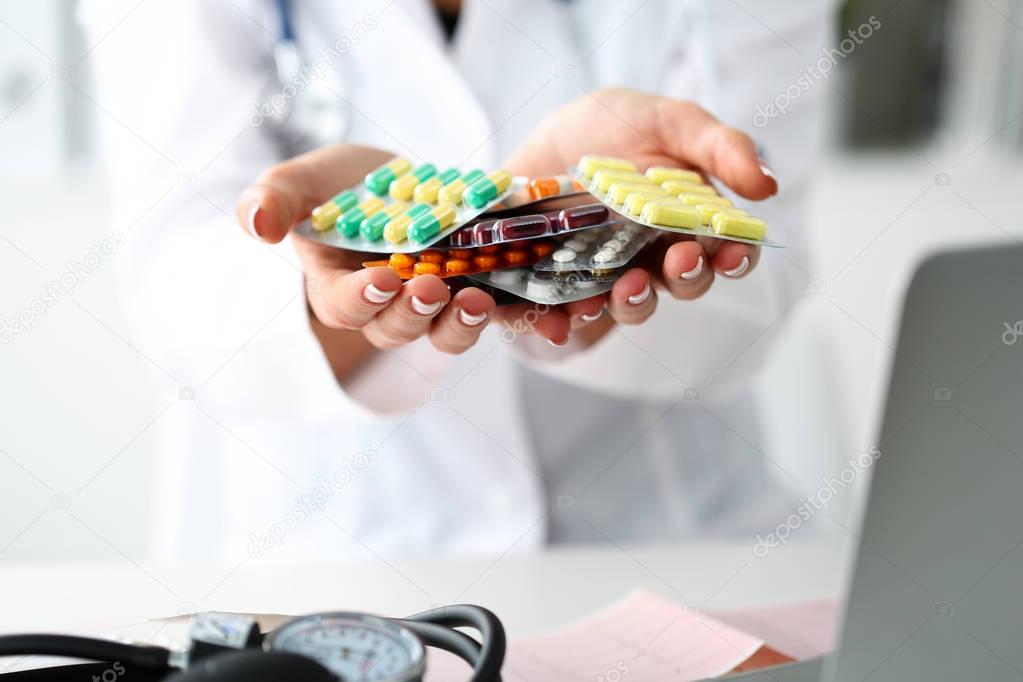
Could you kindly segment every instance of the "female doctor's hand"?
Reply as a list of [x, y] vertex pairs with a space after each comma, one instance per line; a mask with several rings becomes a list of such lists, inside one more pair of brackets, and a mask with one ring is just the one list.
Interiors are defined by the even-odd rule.
[[[359, 367], [359, 360], [374, 349], [391, 349], [427, 335], [435, 347], [446, 353], [461, 353], [471, 347], [494, 314], [495, 302], [491, 296], [478, 288], [464, 288], [453, 295], [442, 279], [431, 275], [419, 276], [405, 283], [389, 268], [361, 268], [366, 255], [333, 248], [298, 236], [293, 240], [306, 278], [307, 299], [314, 317], [313, 327], [339, 379]], [[394, 154], [370, 148], [338, 143], [312, 151], [267, 169], [241, 195], [236, 206], [237, 221], [259, 239], [269, 243], [279, 243], [311, 210], [329, 199], [341, 187], [357, 184], [367, 172], [387, 162]], [[604, 300], [588, 300], [553, 309], [530, 325], [531, 331], [558, 344], [568, 336], [571, 318], [599, 312]], [[502, 309], [501, 321], [512, 321], [519, 306], [512, 306], [515, 310]]]
[[[559, 174], [585, 154], [598, 154], [630, 159], [642, 169], [652, 166], [675, 166], [696, 170], [719, 180], [745, 199], [763, 200], [777, 193], [778, 185], [774, 175], [758, 156], [753, 140], [743, 132], [725, 125], [696, 104], [623, 89], [605, 89], [591, 92], [549, 114], [530, 138], [507, 160], [507, 167], [516, 174], [539, 177]], [[718, 276], [737, 280], [752, 271], [759, 259], [759, 248], [736, 242], [665, 234], [644, 255], [643, 266], [630, 269], [617, 281], [609, 296], [608, 310], [615, 321], [628, 324], [642, 323], [655, 311], [657, 295], [652, 284], [667, 291], [675, 299], [692, 300], [705, 294]]]

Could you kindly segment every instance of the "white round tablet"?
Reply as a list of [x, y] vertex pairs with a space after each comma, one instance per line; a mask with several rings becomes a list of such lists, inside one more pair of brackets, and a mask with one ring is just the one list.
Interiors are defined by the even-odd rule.
[[602, 248], [594, 254], [592, 260], [596, 263], [603, 264], [611, 262], [618, 258], [618, 253], [612, 249]]
[[573, 261], [576, 257], [576, 252], [570, 248], [563, 248], [555, 251], [552, 255], [553, 260], [558, 263], [565, 263]]
[[587, 247], [587, 243], [579, 239], [573, 238], [564, 242], [563, 246], [578, 252], [584, 251]]

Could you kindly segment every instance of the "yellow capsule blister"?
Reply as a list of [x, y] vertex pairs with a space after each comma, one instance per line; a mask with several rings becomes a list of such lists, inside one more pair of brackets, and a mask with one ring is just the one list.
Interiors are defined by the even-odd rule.
[[703, 184], [703, 177], [697, 172], [685, 169], [666, 167], [652, 167], [647, 169], [646, 176], [652, 181], [657, 184], [661, 184], [670, 181], [698, 185]]
[[599, 170], [594, 175], [590, 187], [590, 191], [603, 193], [607, 192], [611, 185], [617, 182], [640, 184], [654, 184], [644, 175], [633, 172], [627, 172], [612, 170]]
[[677, 196], [684, 194], [699, 194], [716, 195], [717, 193], [714, 188], [708, 185], [687, 183], [683, 182], [669, 180], [661, 184], [662, 189], [671, 194]]
[[678, 198], [683, 204], [691, 206], [708, 205], [713, 205], [725, 207], [732, 207], [732, 202], [726, 198], [716, 195], [690, 194], [681, 194]]
[[709, 225], [713, 216], [720, 212], [724, 211], [744, 215], [750, 215], [745, 209], [723, 206], [718, 204], [702, 203], [695, 206], [701, 215], [701, 220], [704, 225]]
[[[441, 229], [445, 229], [453, 223], [456, 217], [456, 211], [454, 207], [450, 205], [440, 205], [431, 210], [432, 215], [437, 218], [438, 222], [440, 223]], [[494, 171], [496, 173], [502, 171]], [[510, 182], [510, 174], [509, 176], [509, 184]], [[507, 189], [507, 184], [504, 188]]]
[[639, 216], [647, 205], [653, 203], [679, 205], [680, 202], [675, 198], [663, 193], [637, 192], [632, 192], [626, 199], [624, 206], [625, 212], [631, 216]]
[[629, 161], [619, 158], [593, 155], [586, 155], [581, 158], [578, 165], [578, 168], [581, 174], [588, 179], [592, 178], [598, 170], [614, 170], [632, 172], [637, 172], [637, 168], [635, 164]]
[[606, 196], [606, 200], [616, 206], [622, 206], [630, 193], [639, 192], [658, 194], [669, 196], [654, 185], [638, 183], [615, 183], [610, 186]]
[[487, 177], [489, 179], [493, 182], [497, 189], [497, 193], [500, 194], [504, 193], [510, 187], [513, 177], [509, 171], [503, 169], [499, 169], [490, 173]]
[[692, 207], [679, 204], [647, 203], [640, 216], [640, 221], [660, 226], [687, 229], [695, 229], [701, 226], [700, 214], [698, 210]]
[[711, 218], [711, 228], [716, 234], [754, 240], [763, 240], [766, 235], [766, 222], [752, 216], [738, 214], [731, 212], [720, 212]]
[[337, 218], [341, 216], [342, 211], [340, 207], [332, 201], [329, 201], [324, 204], [313, 209], [311, 216], [310, 221], [316, 231], [323, 232], [334, 228]]

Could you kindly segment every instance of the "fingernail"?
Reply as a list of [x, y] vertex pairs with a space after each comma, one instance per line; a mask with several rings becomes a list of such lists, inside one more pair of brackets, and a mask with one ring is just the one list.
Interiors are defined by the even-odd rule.
[[645, 302], [650, 296], [652, 292], [650, 285], [648, 283], [642, 291], [632, 296], [628, 297], [628, 303], [632, 305], [637, 306]]
[[589, 323], [597, 320], [601, 318], [603, 314], [603, 310], [601, 309], [595, 313], [587, 315], [587, 314], [580, 315], [580, 319], [585, 322]]
[[704, 258], [701, 254], [696, 265], [691, 271], [681, 273], [681, 278], [688, 281], [696, 278], [703, 272], [704, 264]]
[[548, 339], [548, 343], [552, 346], [557, 348], [564, 347], [568, 343], [569, 337], [567, 336], [562, 339], [563, 340], [557, 341], [552, 339]]
[[744, 274], [748, 269], [750, 264], [750, 260], [748, 256], [743, 256], [742, 260], [739, 265], [732, 269], [723, 271], [724, 274], [730, 277], [738, 277]]
[[385, 291], [378, 288], [373, 284], [371, 283], [365, 286], [363, 292], [364, 297], [370, 304], [380, 304], [385, 303], [392, 299], [399, 291]]
[[440, 301], [428, 304], [423, 301], [417, 296], [412, 296], [411, 301], [411, 305], [414, 310], [421, 315], [426, 316], [430, 316], [434, 314], [442, 307], [443, 303]]
[[468, 313], [466, 310], [462, 309], [458, 313], [460, 321], [467, 326], [472, 327], [478, 326], [486, 320], [488, 316], [486, 312], [475, 315]]
[[771, 168], [761, 159], [759, 161], [759, 167], [763, 175], [773, 181], [774, 185], [774, 194], [777, 193], [779, 185], [777, 177]]
[[261, 204], [257, 202], [253, 206], [249, 215], [248, 228], [251, 234], [262, 239], [263, 234], [261, 226], [263, 215], [263, 210]]

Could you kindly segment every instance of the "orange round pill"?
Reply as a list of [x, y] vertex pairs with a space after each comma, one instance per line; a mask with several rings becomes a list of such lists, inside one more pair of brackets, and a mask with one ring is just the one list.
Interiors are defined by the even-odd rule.
[[530, 248], [534, 255], [539, 258], [542, 258], [550, 253], [554, 248], [552, 242], [542, 241], [536, 241], [530, 244]]
[[520, 265], [526, 262], [528, 255], [526, 251], [522, 249], [511, 249], [504, 252], [503, 257], [506, 264], [513, 265]]
[[421, 262], [416, 263], [413, 269], [413, 274], [417, 276], [430, 274], [435, 275], [440, 275], [441, 271], [441, 267], [439, 263], [421, 261]]
[[502, 248], [498, 245], [488, 245], [477, 248], [478, 253], [486, 254], [490, 254], [497, 253]]
[[439, 264], [444, 261], [444, 253], [434, 250], [428, 250], [420, 253], [418, 256], [420, 262], [434, 263]]
[[472, 249], [450, 249], [447, 253], [450, 258], [459, 259], [468, 259], [472, 257], [473, 253]]
[[395, 253], [390, 256], [388, 263], [390, 268], [398, 270], [403, 270], [411, 268], [415, 265], [416, 259], [412, 255], [403, 253]]
[[467, 272], [471, 269], [471, 265], [469, 261], [461, 258], [453, 258], [446, 260], [444, 264], [445, 274], [459, 274]]
[[484, 271], [495, 269], [500, 265], [500, 261], [499, 257], [492, 255], [478, 255], [473, 258], [473, 262], [479, 270]]

